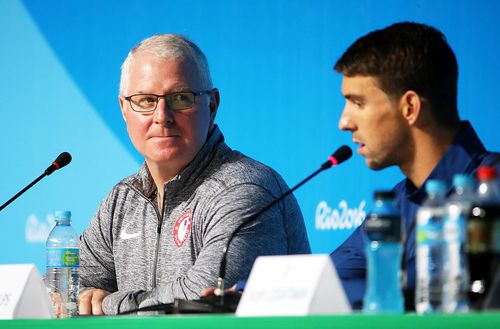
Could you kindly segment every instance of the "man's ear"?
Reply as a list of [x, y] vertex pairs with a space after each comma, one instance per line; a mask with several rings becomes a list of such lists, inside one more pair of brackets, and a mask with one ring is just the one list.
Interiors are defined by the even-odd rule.
[[125, 113], [125, 106], [127, 101], [121, 96], [119, 94], [118, 98], [121, 111], [122, 115], [123, 118], [126, 123], [127, 121]]
[[216, 116], [220, 101], [220, 97], [219, 90], [216, 88], [215, 87], [210, 95], [210, 102], [209, 106], [210, 110], [210, 115], [212, 123], [212, 125]]
[[423, 104], [422, 99], [416, 92], [410, 90], [406, 91], [400, 99], [399, 104], [403, 118], [407, 121], [410, 126], [415, 124], [421, 115], [422, 107]]

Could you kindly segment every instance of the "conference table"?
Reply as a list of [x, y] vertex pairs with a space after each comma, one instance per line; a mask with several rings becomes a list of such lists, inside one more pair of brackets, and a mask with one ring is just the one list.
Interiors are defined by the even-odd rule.
[[275, 329], [286, 328], [312, 328], [316, 329], [329, 328], [367, 329], [378, 328], [390, 329], [415, 328], [423, 329], [444, 328], [460, 329], [465, 328], [500, 328], [500, 312], [485, 312], [481, 313], [457, 314], [449, 315], [441, 314], [420, 316], [416, 314], [392, 315], [365, 315], [361, 314], [341, 315], [323, 315], [288, 317], [237, 317], [233, 315], [159, 315], [155, 316], [81, 317], [70, 319], [22, 320], [0, 320], [0, 329], [26, 328], [57, 329], [57, 328], [116, 329], [138, 328], [142, 329], [169, 328], [189, 329], [196, 328], [210, 329], [231, 328], [241, 329], [252, 328], [264, 329], [269, 328]]

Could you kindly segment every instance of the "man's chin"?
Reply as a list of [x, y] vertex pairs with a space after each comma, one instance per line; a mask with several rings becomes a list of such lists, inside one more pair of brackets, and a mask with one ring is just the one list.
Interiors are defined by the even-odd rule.
[[387, 168], [389, 165], [375, 161], [371, 159], [365, 158], [365, 162], [368, 168], [372, 170], [377, 171]]
[[158, 165], [162, 164], [160, 165], [176, 164], [180, 162], [189, 162], [183, 159], [186, 157], [183, 154], [179, 152], [170, 152], [164, 151], [166, 152], [161, 152], [150, 154], [145, 157], [146, 158], [148, 162], [153, 163]]

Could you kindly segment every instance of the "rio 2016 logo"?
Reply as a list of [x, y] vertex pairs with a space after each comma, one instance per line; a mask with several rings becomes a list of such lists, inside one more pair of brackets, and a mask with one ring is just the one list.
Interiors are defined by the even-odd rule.
[[324, 201], [319, 202], [316, 208], [315, 225], [316, 230], [349, 230], [360, 226], [366, 215], [364, 208], [366, 204], [365, 200], [362, 200], [357, 208], [349, 208], [347, 201], [341, 200], [338, 205], [339, 208], [333, 209]]

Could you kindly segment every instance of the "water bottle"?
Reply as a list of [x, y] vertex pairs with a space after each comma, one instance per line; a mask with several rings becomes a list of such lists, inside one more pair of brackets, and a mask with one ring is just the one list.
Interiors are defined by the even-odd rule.
[[400, 270], [402, 252], [401, 241], [401, 218], [399, 212], [395, 207], [395, 193], [387, 191], [376, 191], [374, 195], [375, 197], [375, 205], [373, 210], [366, 218], [364, 224], [365, 235], [367, 242], [365, 245], [365, 251], [368, 264], [368, 272], [367, 287], [363, 303], [363, 313], [402, 313], [404, 310], [402, 293], [401, 288], [401, 268]]
[[471, 210], [471, 206], [475, 199], [475, 181], [473, 177], [461, 174], [453, 176], [454, 193], [448, 198], [446, 205], [446, 215], [444, 219], [443, 229], [444, 247], [444, 262], [442, 270], [443, 288], [443, 303], [442, 308], [445, 313], [463, 312], [467, 312], [469, 308], [468, 303], [469, 278], [467, 258], [465, 251], [466, 236], [467, 232], [466, 227], [467, 219]]
[[485, 166], [478, 169], [477, 174], [477, 178], [479, 183], [477, 193], [477, 200], [473, 206], [467, 223], [468, 237], [467, 249], [470, 272], [470, 289], [469, 296], [472, 309], [478, 310], [483, 308], [495, 276], [500, 270], [500, 231], [500, 193], [497, 178], [498, 175], [494, 167]]
[[443, 264], [443, 254], [444, 250], [443, 235], [443, 221], [445, 213], [445, 201], [446, 187], [443, 181], [437, 180], [429, 180], [425, 186], [427, 197], [418, 211], [416, 217], [416, 268], [417, 272], [416, 289], [416, 310], [419, 314], [439, 312], [442, 311], [442, 289], [443, 285], [441, 271]]
[[55, 216], [56, 225], [49, 234], [46, 244], [47, 256], [45, 281], [54, 305], [55, 313], [58, 318], [63, 318], [78, 316], [78, 294], [79, 282], [78, 278], [79, 256], [79, 237], [71, 225], [71, 212], [67, 211], [56, 211]]

